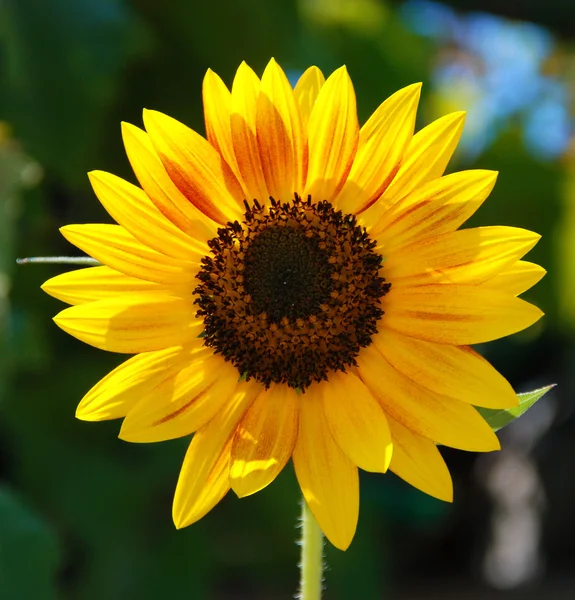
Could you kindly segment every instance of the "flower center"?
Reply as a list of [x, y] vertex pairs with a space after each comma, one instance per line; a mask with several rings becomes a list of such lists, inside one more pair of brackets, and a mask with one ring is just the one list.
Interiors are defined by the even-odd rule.
[[244, 287], [251, 297], [253, 311], [257, 314], [266, 313], [270, 322], [279, 323], [284, 317], [290, 320], [307, 317], [317, 312], [321, 303], [326, 301], [333, 286], [330, 278], [334, 266], [328, 263], [329, 253], [319, 247], [319, 239], [303, 226], [296, 227], [288, 225], [273, 224], [259, 233], [253, 240], [246, 251], [244, 263]]
[[243, 377], [256, 379], [267, 387], [274, 383], [284, 383], [303, 392], [314, 381], [327, 380], [330, 370], [344, 370], [353, 365], [361, 347], [369, 346], [383, 312], [379, 303], [391, 286], [379, 274], [383, 259], [374, 251], [375, 243], [356, 222], [355, 217], [338, 212], [326, 200], [313, 205], [310, 198], [303, 202], [297, 195], [293, 201], [282, 204], [272, 199], [267, 210], [255, 200], [252, 208], [247, 204], [243, 223], [229, 223], [227, 227], [218, 230], [218, 236], [208, 242], [212, 256], [204, 256], [198, 278], [201, 282], [196, 289], [199, 316], [205, 321], [204, 344], [234, 364]]

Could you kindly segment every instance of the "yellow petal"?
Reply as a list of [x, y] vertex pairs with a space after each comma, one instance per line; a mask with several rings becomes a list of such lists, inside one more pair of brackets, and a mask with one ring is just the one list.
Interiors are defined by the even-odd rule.
[[272, 482], [282, 470], [292, 454], [298, 431], [298, 400], [295, 390], [283, 385], [274, 385], [268, 390], [262, 391], [245, 414], [238, 426], [234, 437], [230, 470], [230, 483], [232, 488], [239, 497], [247, 496], [261, 490]]
[[348, 549], [355, 533], [359, 511], [359, 484], [357, 468], [336, 443], [331, 434], [324, 415], [321, 398], [312, 385], [300, 400], [300, 423], [299, 432], [294, 451], [293, 458], [296, 475], [305, 499], [323, 532], [333, 545], [342, 550]]
[[390, 468], [393, 472], [411, 485], [432, 496], [441, 500], [449, 502], [453, 502], [453, 483], [448, 469], [438, 449], [432, 441], [412, 432], [393, 419], [389, 419], [389, 424], [392, 434], [394, 450]]
[[205, 447], [211, 448], [208, 440], [204, 436], [199, 441], [197, 433], [189, 447], [179, 477], [173, 507], [173, 520], [177, 530], [188, 526], [199, 520], [209, 512], [226, 495], [230, 488], [229, 481], [229, 470], [231, 446], [231, 439], [227, 441], [221, 449], [217, 448], [215, 456], [206, 455]]
[[207, 248], [205, 241], [215, 237], [217, 228], [216, 223], [201, 212], [180, 192], [168, 175], [147, 133], [136, 126], [123, 122], [122, 127], [122, 134], [125, 148], [127, 155], [138, 181], [158, 210], [180, 229], [195, 241], [197, 247], [202, 250]]
[[191, 295], [195, 286], [185, 286], [179, 287], [159, 284], [127, 276], [119, 272], [104, 266], [79, 269], [61, 274], [46, 281], [41, 287], [48, 294], [68, 304], [76, 305], [117, 296], [123, 293], [158, 292], [165, 293], [169, 291], [174, 295], [182, 296]]
[[318, 390], [322, 397], [325, 416], [332, 435], [339, 446], [358, 467], [371, 472], [387, 472], [392, 454], [391, 437], [386, 417], [380, 405], [363, 382], [350, 372], [346, 373], [335, 372], [330, 374], [329, 381], [318, 384]]
[[312, 110], [308, 124], [309, 160], [305, 197], [310, 193], [314, 201], [328, 200], [332, 201], [343, 186], [352, 166], [357, 147], [359, 136], [355, 94], [352, 83], [345, 67], [341, 67], [332, 74], [321, 89]]
[[398, 371], [418, 384], [433, 392], [476, 405], [491, 408], [508, 408], [518, 404], [518, 398], [507, 380], [482, 357], [468, 347], [460, 347], [427, 342], [396, 333], [383, 327], [372, 339], [373, 343], [389, 363]]
[[144, 121], [147, 132], [170, 178], [185, 197], [204, 214], [218, 223], [223, 224], [242, 217], [241, 204], [244, 198], [243, 190], [229, 166], [216, 150], [201, 136], [175, 119], [156, 111], [144, 110]]
[[129, 442], [148, 443], [184, 437], [199, 429], [209, 422], [232, 396], [238, 384], [238, 371], [220, 356], [215, 356], [210, 348], [202, 348], [196, 352], [189, 354], [185, 364], [181, 364], [180, 369], [166, 374], [165, 378], [148, 389], [142, 396], [141, 401], [128, 412], [122, 426], [119, 437]]
[[294, 198], [295, 193], [301, 195], [303, 188], [307, 158], [301, 122], [291, 86], [283, 71], [273, 58], [265, 69], [261, 82], [261, 88], [257, 103], [256, 130], [261, 163], [268, 192], [274, 199], [286, 202]]
[[145, 245], [161, 253], [181, 260], [188, 261], [195, 258], [198, 263], [205, 253], [198, 250], [192, 239], [178, 228], [157, 209], [143, 190], [112, 174], [100, 171], [94, 171], [88, 174], [95, 193], [98, 198], [111, 217]]
[[385, 262], [385, 277], [395, 285], [420, 285], [434, 283], [449, 283], [478, 284], [483, 283], [514, 263], [534, 247], [541, 236], [525, 229], [511, 227], [495, 226], [459, 230], [425, 238], [412, 244], [395, 249], [387, 254]]
[[175, 347], [152, 352], [139, 354], [124, 362], [99, 381], [83, 398], [77, 408], [76, 418], [87, 421], [100, 421], [123, 417], [139, 402], [146, 392], [173, 370], [181, 368], [182, 347]]
[[203, 517], [229, 490], [229, 464], [232, 439], [238, 423], [260, 390], [262, 385], [252, 382], [241, 382], [235, 393], [211, 421], [196, 433], [188, 449], [180, 474], [175, 494], [173, 508], [173, 520], [178, 529], [189, 525]]
[[424, 128], [414, 135], [406, 151], [400, 168], [388, 187], [376, 203], [368, 208], [362, 219], [371, 222], [377, 222], [388, 208], [424, 184], [442, 176], [448, 163], [452, 156], [459, 141], [463, 129], [465, 118], [465, 112], [456, 112], [440, 118]]
[[178, 260], [159, 253], [142, 244], [123, 228], [117, 225], [99, 224], [66, 225], [60, 229], [63, 236], [70, 242], [105, 265], [126, 275], [153, 282], [164, 284], [182, 285], [194, 283], [199, 264]]
[[392, 181], [398, 170], [404, 154], [413, 135], [421, 85], [418, 83], [399, 90], [380, 105], [360, 131], [359, 142], [354, 162], [346, 182], [336, 200], [337, 207], [345, 213], [357, 213], [374, 201]]
[[381, 404], [386, 413], [405, 427], [439, 444], [465, 450], [485, 452], [500, 449], [498, 438], [472, 405], [430, 392], [394, 369], [372, 345], [361, 350], [357, 360], [361, 378]]
[[70, 307], [60, 312], [54, 319], [58, 326], [71, 335], [84, 342], [101, 349], [113, 352], [126, 353], [148, 352], [181, 345], [198, 336], [203, 328], [203, 322], [195, 318], [196, 309], [192, 301], [161, 294], [135, 293]]
[[455, 230], [471, 216], [489, 195], [495, 183], [497, 174], [491, 171], [472, 170], [455, 173], [429, 182], [387, 210], [377, 224], [366, 224], [372, 236], [378, 238], [378, 247], [385, 253], [416, 240]]
[[295, 87], [294, 92], [295, 98], [297, 102], [303, 127], [307, 128], [309, 118], [318, 95], [325, 82], [325, 77], [319, 68], [315, 66], [311, 66], [305, 71], [299, 79]]
[[483, 284], [487, 288], [515, 295], [521, 294], [529, 289], [542, 279], [546, 272], [544, 268], [536, 264], [525, 261], [518, 261], [514, 265], [506, 269]]
[[516, 297], [480, 286], [438, 284], [413, 287], [393, 286], [382, 302], [386, 314], [383, 318], [385, 327], [412, 337], [437, 343], [459, 345], [475, 344], [490, 341], [513, 334], [530, 326], [543, 316], [542, 310]]
[[260, 87], [260, 82], [253, 70], [243, 61], [238, 69], [232, 85], [230, 117], [232, 141], [237, 163], [248, 195], [246, 199], [250, 202], [254, 199], [258, 199], [261, 204], [265, 204], [269, 196], [261, 164], [256, 134], [256, 124], [257, 104]]
[[203, 83], [203, 100], [206, 134], [208, 140], [224, 158], [238, 179], [241, 185], [242, 180], [236, 159], [232, 142], [230, 118], [231, 102], [231, 95], [228, 89], [219, 76], [208, 68]]

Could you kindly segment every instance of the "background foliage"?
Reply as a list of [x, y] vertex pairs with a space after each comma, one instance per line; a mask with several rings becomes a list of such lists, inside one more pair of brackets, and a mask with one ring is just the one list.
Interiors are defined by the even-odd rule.
[[[573, 135], [574, 56], [571, 45], [575, 6], [556, 0], [543, 3], [452, 2], [452, 6], [420, 1], [346, 0], [212, 0], [205, 2], [178, 0], [5, 0], [0, 5], [0, 592], [1, 600], [191, 599], [290, 598], [296, 587], [298, 491], [290, 468], [267, 490], [241, 502], [231, 494], [202, 522], [178, 533], [171, 523], [171, 500], [186, 441], [134, 446], [117, 440], [118, 423], [89, 424], [74, 420], [75, 403], [121, 358], [91, 349], [58, 330], [49, 320], [62, 306], [39, 290], [40, 283], [63, 270], [56, 266], [15, 267], [15, 256], [74, 253], [57, 232], [62, 224], [110, 221], [89, 188], [86, 171], [102, 168], [134, 181], [122, 148], [119, 125], [124, 120], [141, 125], [141, 108], [159, 109], [202, 131], [201, 81], [208, 66], [229, 82], [242, 59], [260, 73], [272, 55], [294, 78], [311, 63], [328, 73], [345, 62], [352, 74], [362, 120], [391, 92], [414, 81], [424, 81], [419, 127], [449, 110], [469, 109], [468, 126], [453, 168], [482, 167], [501, 171], [497, 188], [471, 224], [507, 224], [534, 229], [544, 236], [529, 258], [545, 266], [550, 274], [528, 297], [548, 314], [543, 322], [513, 339], [480, 348], [520, 391], [555, 381], [560, 385], [521, 420], [502, 433], [504, 452], [479, 458], [460, 452], [445, 452], [456, 484], [456, 504], [449, 506], [422, 495], [390, 475], [362, 477], [362, 508], [357, 536], [347, 554], [328, 548], [327, 599], [523, 598], [530, 593], [553, 600], [573, 597], [575, 548], [573, 463], [574, 455], [575, 157]], [[503, 15], [473, 12], [480, 8], [507, 12]]]

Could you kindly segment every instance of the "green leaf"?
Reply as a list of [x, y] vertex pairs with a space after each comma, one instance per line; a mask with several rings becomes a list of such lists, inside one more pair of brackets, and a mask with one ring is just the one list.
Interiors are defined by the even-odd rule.
[[2, 51], [0, 113], [14, 128], [15, 134], [31, 154], [45, 167], [78, 184], [84, 182], [86, 170], [93, 168], [106, 129], [103, 125], [118, 96], [127, 65], [137, 46], [139, 32], [134, 23], [133, 12], [124, 0], [54, 0], [47, 2], [32, 0], [8, 0], [2, 7], [0, 22], [0, 44]]
[[518, 406], [508, 409], [492, 409], [477, 407], [477, 409], [493, 430], [498, 431], [522, 415], [528, 410], [541, 398], [557, 384], [552, 384], [547, 386], [528, 392], [518, 394], [519, 402]]
[[2, 538], [0, 549], [0, 583], [1, 597], [7, 599], [28, 598], [38, 600], [54, 600], [58, 597], [57, 588], [57, 579], [60, 555], [56, 534], [43, 518], [28, 506], [8, 487], [0, 487], [0, 530]]

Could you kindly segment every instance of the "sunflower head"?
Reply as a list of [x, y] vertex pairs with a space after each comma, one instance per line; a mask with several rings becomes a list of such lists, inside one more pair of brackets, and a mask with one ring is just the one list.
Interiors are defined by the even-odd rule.
[[392, 471], [422, 491], [449, 502], [452, 498], [451, 478], [436, 445], [483, 452], [498, 449], [498, 439], [473, 406], [504, 409], [518, 403], [509, 383], [470, 346], [521, 331], [542, 317], [540, 310], [517, 297], [543, 277], [544, 269], [522, 259], [540, 236], [514, 227], [460, 228], [490, 194], [497, 174], [479, 170], [443, 175], [462, 132], [464, 113], [449, 114], [414, 133], [420, 84], [408, 86], [384, 101], [360, 129], [354, 91], [345, 66], [326, 79], [317, 67], [308, 68], [293, 89], [279, 65], [272, 59], [260, 78], [243, 62], [229, 88], [210, 70], [203, 85], [206, 138], [160, 112], [144, 111], [145, 130], [123, 123], [124, 145], [140, 186], [99, 171], [89, 174], [95, 193], [118, 225], [72, 225], [61, 229], [67, 239], [103, 264], [54, 277], [42, 286], [48, 293], [72, 305], [54, 319], [62, 329], [97, 348], [134, 355], [95, 385], [81, 401], [76, 416], [86, 420], [124, 418], [120, 438], [136, 442], [160, 441], [194, 434], [184, 461], [174, 500], [174, 522], [181, 528], [203, 517], [231, 488], [242, 498], [270, 484], [292, 457], [303, 495], [327, 537], [344, 550], [353, 538], [359, 509], [358, 468], [375, 472]]
[[196, 313], [204, 320], [204, 343], [233, 364], [248, 380], [252, 377], [268, 388], [273, 384], [285, 384], [304, 393], [313, 381], [327, 381], [329, 371], [344, 371], [355, 364], [360, 348], [369, 345], [382, 313], [381, 300], [390, 286], [380, 274], [382, 257], [374, 251], [375, 244], [352, 215], [344, 215], [325, 200], [314, 204], [310, 195], [304, 203], [296, 194], [293, 201], [281, 203], [271, 198], [267, 209], [256, 200], [252, 209], [247, 203], [243, 223], [236, 221], [218, 230], [218, 237], [208, 242], [213, 256], [203, 258], [198, 278], [203, 282], [195, 289], [200, 310]]

